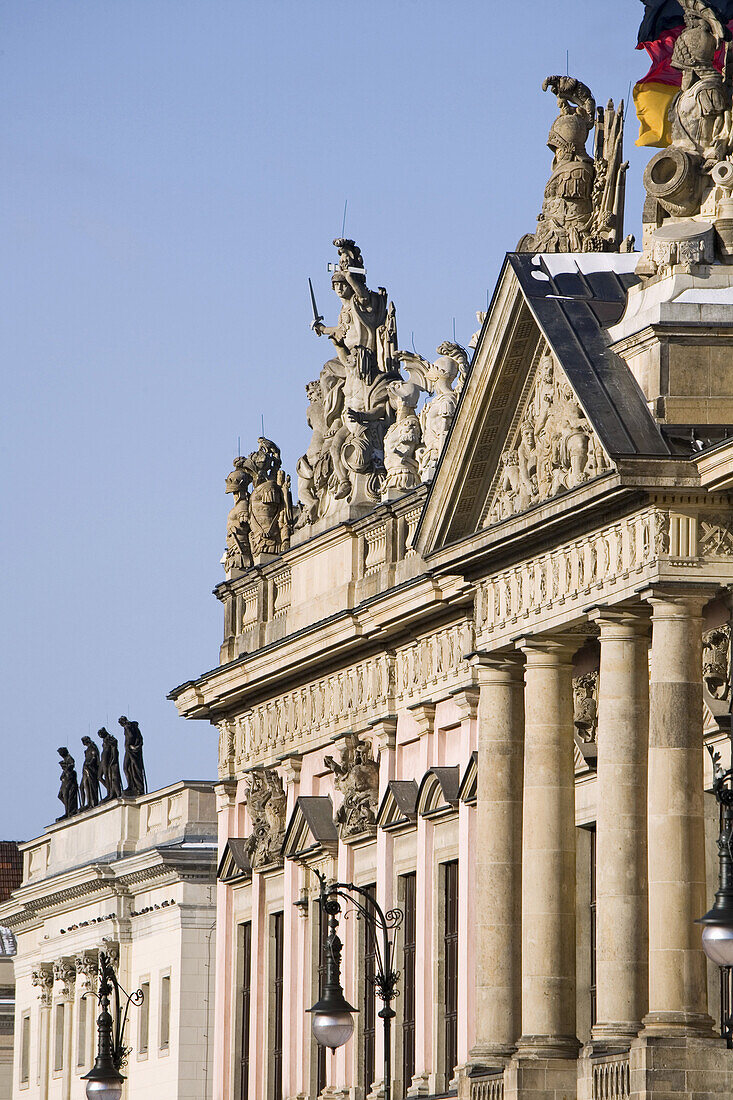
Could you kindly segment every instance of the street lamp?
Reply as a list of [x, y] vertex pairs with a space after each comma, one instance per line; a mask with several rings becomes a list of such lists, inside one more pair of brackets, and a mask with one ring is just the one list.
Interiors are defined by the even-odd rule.
[[731, 1002], [731, 971], [733, 961], [733, 769], [724, 770], [721, 766], [719, 753], [708, 745], [713, 767], [713, 792], [719, 805], [720, 817], [720, 829], [718, 841], [719, 857], [719, 883], [713, 907], [697, 922], [703, 924], [702, 947], [707, 957], [721, 968], [721, 1032], [729, 1048], [733, 1050], [733, 1006]]
[[340, 982], [340, 966], [342, 945], [337, 933], [338, 917], [341, 911], [340, 899], [350, 904], [358, 917], [369, 925], [373, 934], [375, 957], [374, 986], [377, 995], [385, 1004], [378, 1014], [383, 1021], [384, 1039], [384, 1100], [391, 1100], [391, 1022], [395, 1015], [390, 1003], [395, 997], [399, 975], [394, 969], [394, 941], [389, 934], [402, 924], [403, 912], [395, 908], [385, 913], [371, 894], [353, 883], [328, 882], [325, 875], [315, 870], [320, 886], [319, 905], [328, 918], [328, 933], [325, 943], [325, 980], [322, 994], [318, 1002], [308, 1011], [313, 1013], [312, 1029], [317, 1042], [333, 1051], [347, 1042], [353, 1035], [354, 1025], [353, 1013], [358, 1011], [345, 1000]]
[[[99, 956], [99, 986], [96, 996], [99, 1002], [100, 1012], [97, 1020], [98, 1036], [97, 1054], [93, 1068], [80, 1079], [86, 1080], [86, 1095], [89, 1100], [119, 1100], [125, 1079], [120, 1070], [131, 1048], [124, 1047], [123, 1036], [130, 1004], [141, 1005], [144, 997], [141, 989], [129, 994], [120, 988], [109, 956], [101, 950]], [[114, 996], [115, 1015], [110, 1014], [110, 995]], [[125, 997], [126, 1003], [122, 1013], [120, 1007], [120, 992]]]

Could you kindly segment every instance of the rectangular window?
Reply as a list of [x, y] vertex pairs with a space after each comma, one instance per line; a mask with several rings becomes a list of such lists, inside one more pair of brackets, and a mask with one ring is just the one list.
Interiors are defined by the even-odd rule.
[[[317, 959], [318, 973], [318, 998], [322, 996], [324, 990], [326, 965], [325, 960], [325, 946], [328, 933], [328, 917], [319, 903], [318, 908], [319, 931], [318, 938], [318, 955]], [[316, 1095], [319, 1096], [326, 1087], [326, 1048], [312, 1039], [316, 1046]]]
[[163, 976], [161, 980], [160, 995], [160, 1013], [159, 1044], [161, 1049], [168, 1049], [170, 1041], [170, 1022], [171, 1000], [171, 977], [169, 974]]
[[401, 876], [401, 906], [404, 912], [402, 963], [402, 1070], [403, 1094], [408, 1090], [415, 1072], [415, 976], [416, 926], [416, 872]]
[[57, 1073], [62, 1072], [64, 1067], [64, 1045], [65, 1013], [66, 1007], [65, 1003], [57, 1003], [55, 1010], [54, 1046], [53, 1070]]
[[20, 1057], [20, 1080], [21, 1084], [28, 1084], [30, 1073], [30, 1015], [26, 1014], [22, 1017], [21, 1026]]
[[84, 1067], [86, 1063], [87, 1011], [87, 996], [82, 996], [79, 1001], [77, 1019], [77, 1067]]
[[444, 865], [444, 941], [443, 946], [444, 964], [444, 1068], [446, 1087], [451, 1079], [457, 1063], [457, 1019], [458, 997], [458, 861], [452, 861]]
[[249, 1071], [250, 1021], [251, 1005], [250, 1001], [251, 989], [251, 934], [252, 930], [251, 921], [241, 924], [241, 934], [242, 984], [240, 1001], [241, 1013], [240, 1046], [240, 1100], [249, 1100]]
[[597, 1019], [597, 960], [596, 941], [597, 937], [596, 918], [596, 892], [597, 888], [596, 881], [596, 826], [594, 825], [589, 829], [590, 835], [590, 993], [591, 1027], [595, 1026]]
[[283, 1100], [282, 1073], [283, 1049], [284, 938], [284, 914], [280, 912], [272, 916], [271, 926], [273, 961], [271, 988], [272, 1020], [272, 1050], [273, 1084], [271, 1092], [272, 1100]]
[[145, 980], [140, 983], [140, 989], [143, 995], [143, 1000], [138, 1010], [138, 1055], [147, 1054], [149, 1049], [150, 1011], [150, 980]]
[[[374, 981], [376, 972], [376, 945], [373, 925], [365, 920], [363, 929], [364, 941], [363, 957], [364, 961], [364, 977], [362, 1003], [362, 1055], [364, 1095], [370, 1093], [375, 1074], [375, 1038], [376, 1006]], [[368, 897], [376, 898], [376, 886], [372, 884], [364, 888]], [[365, 906], [371, 912], [368, 901]]]

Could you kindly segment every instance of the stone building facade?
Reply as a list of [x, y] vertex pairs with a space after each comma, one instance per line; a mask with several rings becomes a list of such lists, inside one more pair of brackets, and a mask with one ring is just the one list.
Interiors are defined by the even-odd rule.
[[125, 1039], [132, 1049], [123, 1072], [127, 1079], [122, 1097], [166, 1097], [189, 1100], [212, 1097], [213, 1044], [207, 1041], [213, 1030], [215, 934], [216, 817], [213, 783], [185, 781], [139, 797], [116, 799], [51, 825], [40, 837], [22, 844], [23, 878], [20, 886], [0, 908], [0, 920], [17, 938], [15, 1032], [12, 1096], [15, 1100], [81, 1100], [86, 1094], [82, 1075], [92, 1067], [96, 1050], [96, 987], [99, 949], [111, 954], [121, 987], [130, 992], [141, 987], [145, 995], [141, 1008], [131, 1008]]
[[[14, 1016], [15, 992], [14, 959], [16, 948], [16, 940], [10, 929], [0, 926], [0, 1100], [10, 1100], [12, 1093]], [[22, 856], [16, 841], [0, 841], [0, 902], [4, 902], [20, 884], [22, 877]]]
[[[311, 444], [297, 466], [301, 510], [290, 504], [274, 443], [235, 461], [221, 599], [226, 629], [218, 667], [171, 693], [182, 715], [215, 724], [219, 737], [219, 870], [214, 1094], [222, 1100], [377, 1100], [385, 1095], [373, 943], [362, 921], [342, 919], [344, 996], [359, 1010], [354, 1038], [332, 1055], [316, 1046], [307, 1013], [322, 987], [324, 932], [314, 871], [373, 892], [384, 910], [400, 907], [404, 920], [395, 932], [400, 988], [392, 1047], [393, 1099], [457, 1095], [474, 1100], [666, 1100], [729, 1095], [733, 1087], [733, 1054], [720, 1036], [719, 974], [703, 955], [699, 925], [716, 889], [718, 820], [706, 743], [729, 759], [733, 561], [733, 280], [730, 264], [730, 166], [714, 175], [709, 148], [689, 151], [693, 133], [710, 138], [701, 100], [683, 90], [685, 133], [649, 174], [641, 255], [623, 238], [622, 110], [597, 111], [589, 89], [568, 76], [547, 80], [561, 107], [548, 139], [555, 158], [538, 227], [504, 263], [468, 363], [454, 344], [443, 346], [435, 365], [399, 350], [394, 306], [367, 286], [361, 251], [341, 239], [333, 286], [342, 303], [337, 325], [326, 327], [314, 301], [313, 329], [337, 350], [308, 389]], [[698, 4], [686, 50], [709, 49]], [[429, 434], [438, 396], [445, 401], [437, 443]], [[594, 158], [584, 151], [594, 121], [598, 128]], [[721, 84], [707, 64], [704, 87]]]

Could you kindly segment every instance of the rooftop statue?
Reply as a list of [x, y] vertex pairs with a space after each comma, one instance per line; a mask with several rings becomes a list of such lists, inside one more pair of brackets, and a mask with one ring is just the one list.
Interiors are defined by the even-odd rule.
[[[653, 274], [675, 266], [714, 262], [716, 249], [725, 262], [733, 262], [733, 179], [731, 107], [733, 102], [733, 57], [729, 43], [731, 35], [714, 10], [700, 0], [680, 0], [685, 27], [675, 42], [670, 65], [682, 74], [681, 88], [669, 109], [671, 143], [652, 157], [645, 170], [644, 181], [648, 196], [644, 212], [645, 232], [645, 254], [637, 270], [641, 274]], [[715, 61], [723, 50], [723, 73], [718, 70]]]
[[259, 437], [257, 450], [248, 456], [235, 458], [233, 471], [227, 476], [225, 492], [234, 494], [235, 503], [227, 518], [227, 543], [223, 562], [228, 577], [244, 570], [252, 565], [255, 559], [264, 554], [278, 554], [288, 549], [294, 524], [293, 506], [289, 478], [282, 469], [281, 452], [275, 443], [264, 437]]
[[88, 735], [81, 738], [85, 748], [80, 789], [80, 809], [92, 808], [98, 805], [100, 800], [99, 772], [100, 756], [98, 748]]
[[122, 789], [120, 772], [118, 743], [115, 737], [103, 727], [96, 733], [102, 742], [99, 774], [100, 780], [105, 789], [105, 800], [118, 799], [122, 793]]
[[59, 747], [57, 751], [60, 757], [61, 779], [58, 797], [64, 808], [63, 818], [76, 814], [79, 808], [79, 790], [74, 758], [70, 755], [67, 747]]
[[418, 466], [418, 481], [428, 482], [432, 481], [438, 461], [449, 432], [468, 370], [468, 358], [465, 349], [453, 342], [442, 342], [436, 350], [438, 358], [432, 363], [415, 353], [398, 351], [398, 356], [410, 378], [421, 390], [433, 396], [428, 399], [419, 414], [419, 419], [422, 439], [416, 455]]
[[334, 346], [335, 356], [324, 364], [317, 382], [310, 383], [308, 389], [310, 403], [308, 418], [313, 434], [308, 450], [298, 463], [299, 493], [303, 508], [299, 524], [307, 524], [330, 511], [339, 500], [355, 505], [370, 505], [378, 500], [385, 475], [384, 454], [384, 436], [396, 417], [389, 399], [388, 382], [400, 380], [396, 355], [396, 321], [394, 305], [388, 301], [384, 287], [374, 291], [368, 287], [361, 252], [353, 240], [338, 237], [334, 242], [340, 258], [332, 279], [332, 286], [342, 304], [335, 326], [325, 325], [314, 304], [313, 330], [320, 336], [327, 336]]
[[[626, 162], [622, 163], [624, 112], [623, 101], [617, 111], [612, 101], [597, 110], [593, 95], [585, 84], [570, 76], [550, 76], [543, 82], [543, 90], [551, 90], [557, 97], [560, 112], [550, 130], [547, 144], [554, 154], [552, 173], [545, 189], [543, 204], [535, 233], [524, 236], [516, 249], [521, 252], [601, 252], [622, 250], [623, 221]], [[596, 131], [593, 159], [586, 151], [586, 142], [595, 125]]]
[[132, 721], [123, 715], [118, 720], [118, 724], [124, 729], [125, 743], [125, 750], [123, 766], [127, 785], [125, 793], [134, 796], [138, 796], [147, 793], [147, 785], [143, 757], [143, 738], [137, 722]]

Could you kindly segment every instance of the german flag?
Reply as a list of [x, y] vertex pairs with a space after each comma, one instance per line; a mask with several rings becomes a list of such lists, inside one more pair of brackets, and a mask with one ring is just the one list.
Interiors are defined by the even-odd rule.
[[[637, 49], [646, 49], [651, 61], [651, 69], [634, 87], [633, 96], [640, 128], [636, 145], [665, 148], [671, 141], [668, 111], [681, 85], [682, 73], [670, 65], [675, 42], [685, 28], [682, 5], [676, 0], [644, 0], [646, 11], [639, 30]], [[718, 0], [706, 5], [733, 33], [733, 0]], [[715, 64], [722, 71], [725, 51], [721, 48], [716, 55]]]

